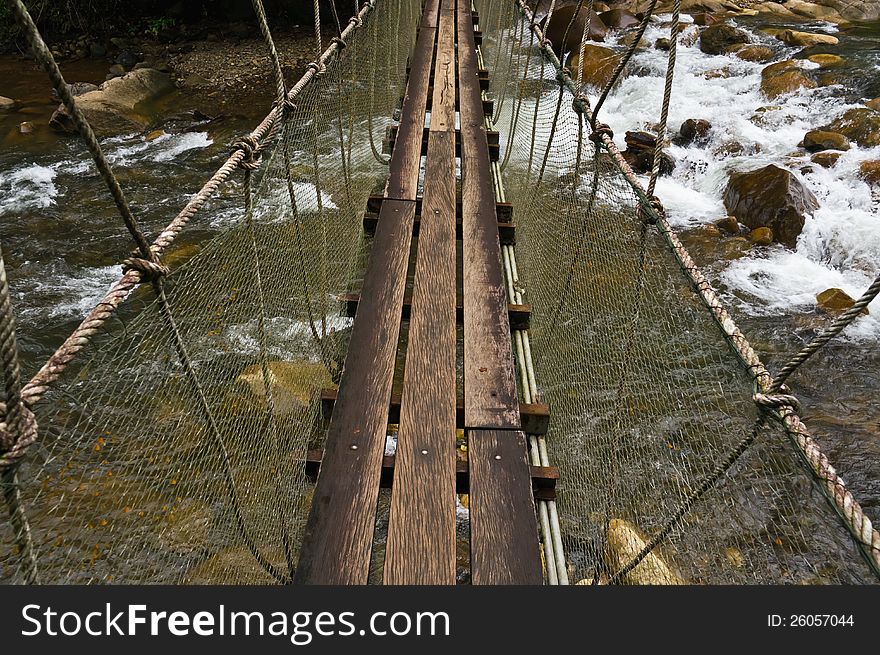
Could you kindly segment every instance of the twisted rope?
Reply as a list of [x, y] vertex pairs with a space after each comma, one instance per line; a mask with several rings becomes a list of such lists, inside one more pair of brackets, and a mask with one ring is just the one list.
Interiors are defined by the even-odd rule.
[[[679, 30], [681, 0], [674, 0], [673, 6], [672, 23], [670, 30], [670, 44], [668, 55], [660, 120], [655, 141], [655, 146], [649, 183], [647, 189], [647, 195], [653, 198], [659, 172], [661, 155], [668, 144], [667, 123], [673, 87], [674, 71], [676, 60], [676, 54]], [[657, 203], [662, 211], [659, 199]]]

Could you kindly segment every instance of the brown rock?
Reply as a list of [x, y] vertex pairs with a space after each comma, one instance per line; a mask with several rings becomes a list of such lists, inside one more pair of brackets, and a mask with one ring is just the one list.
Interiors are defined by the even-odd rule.
[[[577, 50], [580, 44], [584, 26], [587, 21], [587, 8], [582, 6], [569, 30], [569, 25], [575, 13], [576, 6], [568, 6], [557, 9], [553, 14], [544, 35], [552, 42], [554, 52], [560, 57], [565, 53]], [[590, 15], [588, 35], [590, 39], [596, 41], [603, 41], [607, 33], [607, 29], [598, 15], [594, 12]], [[567, 29], [568, 33], [563, 44], [563, 38]]]
[[703, 12], [704, 13], [697, 13], [692, 15], [693, 21], [695, 25], [702, 26], [708, 26], [713, 25], [719, 22], [719, 18], [711, 14]]
[[[838, 288], [830, 288], [816, 295], [817, 307], [821, 312], [833, 315], [838, 315], [843, 313], [855, 305], [855, 300], [845, 292]], [[861, 314], [869, 314], [868, 309], [866, 307]]]
[[735, 216], [728, 216], [715, 222], [715, 226], [720, 230], [729, 234], [738, 234], [740, 230], [740, 226]]
[[865, 106], [871, 109], [876, 111], [880, 111], [880, 97], [865, 102]]
[[815, 211], [819, 206], [818, 200], [793, 174], [786, 170], [771, 164], [760, 169], [747, 172], [735, 172], [731, 174], [724, 195], [724, 202], [728, 211], [749, 228], [768, 227], [772, 229], [777, 241], [789, 247], [794, 247], [805, 222], [805, 214]]
[[867, 108], [855, 108], [847, 111], [842, 116], [823, 128], [828, 131], [839, 132], [862, 147], [873, 147], [880, 146], [880, 112]]
[[23, 135], [27, 135], [33, 133], [35, 129], [33, 123], [29, 121], [26, 121], [19, 124], [19, 133]]
[[835, 45], [840, 42], [836, 37], [828, 35], [803, 32], [792, 30], [784, 30], [776, 34], [776, 38], [787, 45], [803, 47], [820, 44]]
[[748, 43], [749, 39], [748, 34], [742, 30], [724, 23], [708, 26], [700, 33], [700, 48], [704, 53], [717, 55], [723, 53], [728, 46], [740, 43]]
[[795, 60], [787, 60], [770, 65], [762, 70], [761, 91], [769, 98], [773, 99], [785, 94], [792, 93], [801, 88], [816, 88], [816, 82], [806, 74]]
[[615, 51], [609, 48], [592, 44], [584, 44], [583, 49], [584, 57], [582, 65], [580, 61], [579, 52], [574, 54], [568, 62], [569, 69], [573, 71], [572, 76], [576, 78], [578, 69], [580, 69], [583, 82], [600, 89], [608, 83], [621, 60], [621, 56]]
[[770, 47], [761, 45], [747, 45], [747, 46], [740, 48], [735, 51], [735, 55], [739, 58], [751, 62], [766, 62], [771, 60], [775, 57], [775, 53]]
[[654, 45], [655, 49], [663, 51], [668, 51], [671, 46], [669, 38], [661, 37], [656, 40]]
[[16, 110], [17, 104], [15, 100], [0, 95], [0, 113], [10, 113]]
[[162, 129], [158, 129], [150, 132], [146, 134], [144, 138], [146, 142], [151, 142], [156, 140], [168, 134]]
[[849, 140], [842, 134], [834, 132], [818, 130], [812, 130], [807, 132], [803, 140], [803, 147], [810, 152], [817, 152], [825, 150], [833, 150], [844, 151], [849, 150], [851, 146]]
[[705, 143], [708, 139], [709, 134], [712, 126], [709, 122], [703, 119], [688, 119], [681, 124], [680, 131], [683, 143]]
[[861, 162], [859, 167], [860, 171], [860, 177], [869, 183], [869, 184], [880, 185], [880, 160], [870, 160]]
[[835, 151], [824, 151], [814, 154], [811, 158], [812, 162], [826, 168], [830, 168], [834, 166], [842, 153]]
[[599, 14], [600, 18], [607, 28], [612, 29], [624, 29], [640, 25], [639, 19], [629, 11], [625, 9], [613, 9]]
[[725, 240], [720, 243], [720, 254], [722, 259], [730, 261], [735, 260], [747, 255], [752, 245], [749, 240], [744, 237], [735, 236]]
[[759, 227], [751, 231], [748, 238], [752, 244], [760, 246], [767, 246], [773, 243], [773, 233], [771, 229], [767, 227]]
[[843, 64], [844, 60], [841, 56], [833, 54], [817, 54], [807, 57], [808, 61], [818, 64], [820, 68], [825, 69], [839, 66]]

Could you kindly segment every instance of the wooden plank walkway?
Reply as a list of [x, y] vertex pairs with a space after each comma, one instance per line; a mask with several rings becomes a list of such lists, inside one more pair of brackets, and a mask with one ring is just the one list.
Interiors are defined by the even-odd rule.
[[[317, 481], [294, 582], [308, 584], [367, 584], [380, 486], [392, 489], [383, 576], [385, 584], [456, 584], [456, 492], [471, 494], [471, 577], [474, 584], [542, 584], [542, 575], [533, 493], [551, 494], [556, 472], [530, 469], [521, 416], [534, 428], [546, 430], [546, 407], [519, 405], [511, 343], [511, 321], [520, 326], [528, 319], [528, 307], [507, 306], [499, 237], [511, 216], [497, 214], [481, 90], [485, 80], [478, 69], [473, 17], [468, 0], [425, 0], [398, 128], [394, 137], [388, 184], [371, 223], [373, 246], [361, 293], [345, 302], [355, 319], [339, 388], [323, 405], [331, 414], [324, 448], [312, 469]], [[398, 399], [391, 396], [402, 319], [409, 321], [402, 394]], [[456, 331], [459, 320], [464, 326], [464, 388], [456, 388]], [[399, 420], [397, 455], [390, 460], [384, 454], [388, 423]], [[465, 428], [469, 446], [469, 463], [456, 460], [456, 429]], [[418, 236], [411, 297], [405, 298], [411, 243], [417, 226]], [[456, 239], [463, 240], [462, 305], [457, 302]], [[457, 197], [456, 158], [461, 160], [461, 196]], [[421, 171], [425, 172], [423, 197], [417, 195]], [[425, 139], [426, 108], [430, 107], [430, 120]]]

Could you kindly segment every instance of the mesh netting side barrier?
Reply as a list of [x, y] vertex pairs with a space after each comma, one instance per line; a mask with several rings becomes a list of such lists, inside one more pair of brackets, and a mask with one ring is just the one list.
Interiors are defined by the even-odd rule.
[[[366, 253], [361, 220], [368, 196], [384, 187], [388, 164], [378, 150], [404, 88], [406, 62], [414, 42], [420, 6], [414, 1], [377, 2], [326, 66], [317, 66], [283, 109], [274, 146], [262, 153], [262, 165], [253, 169], [252, 211], [246, 212], [240, 175], [227, 184], [222, 203], [207, 201], [197, 220], [217, 220], [216, 207], [234, 197], [241, 210], [221, 216], [230, 226], [164, 279], [165, 293], [188, 364], [149, 285], [132, 291], [89, 351], [71, 364], [36, 408], [41, 436], [18, 472], [43, 583], [268, 583], [289, 581], [313, 490], [304, 467], [307, 449], [321, 445], [319, 389], [332, 386], [345, 353], [349, 325], [338, 297], [355, 286]], [[19, 582], [24, 580], [12, 529], [0, 523], [0, 581]]]
[[[572, 107], [573, 95], [563, 85], [515, 2], [477, 2], [484, 37], [483, 51], [496, 101], [495, 124], [501, 133], [504, 184], [516, 215], [519, 270], [527, 301], [534, 305], [531, 336], [539, 389], [551, 407], [550, 456], [560, 470], [558, 506], [570, 580], [591, 582], [612, 576], [632, 559], [756, 425], [755, 376], [729, 345], [714, 316], [688, 280], [663, 233], [643, 220], [642, 200], [600, 140], [590, 141], [591, 128]], [[869, 583], [877, 580], [867, 560], [814, 479], [783, 428], [772, 422], [711, 490], [707, 491], [653, 552], [619, 581], [633, 583]]]

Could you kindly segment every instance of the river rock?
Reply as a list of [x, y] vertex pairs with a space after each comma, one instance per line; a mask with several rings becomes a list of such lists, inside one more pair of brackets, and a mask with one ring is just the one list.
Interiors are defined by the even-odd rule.
[[718, 23], [720, 19], [714, 15], [705, 12], [701, 12], [692, 15], [693, 21], [695, 25], [702, 26], [710, 26]]
[[[645, 174], [652, 170], [656, 140], [655, 135], [642, 131], [627, 131], [625, 137], [627, 149], [621, 154], [630, 166], [636, 173]], [[673, 171], [675, 164], [674, 160], [665, 151], [660, 154], [659, 175], [667, 175]]]
[[865, 102], [865, 106], [873, 110], [880, 112], [880, 97], [869, 100]]
[[584, 58], [582, 65], [580, 61], [579, 52], [574, 54], [568, 62], [568, 67], [572, 71], [572, 77], [576, 78], [578, 69], [580, 69], [583, 82], [601, 90], [609, 82], [621, 59], [621, 55], [609, 48], [592, 44], [584, 44], [583, 49]]
[[661, 37], [656, 40], [654, 45], [655, 49], [663, 51], [669, 51], [671, 46], [670, 40], [669, 38]]
[[[559, 8], [554, 12], [544, 34], [552, 42], [554, 51], [560, 58], [564, 53], [577, 50], [580, 45], [583, 31], [587, 16], [587, 8], [582, 6], [569, 30], [568, 27], [577, 7], [573, 6]], [[590, 16], [588, 35], [591, 40], [598, 41], [603, 41], [607, 33], [607, 29], [595, 10]], [[563, 44], [563, 38], [568, 28], [568, 33]]]
[[800, 66], [796, 60], [786, 60], [768, 66], [762, 70], [761, 91], [769, 98], [773, 99], [786, 94], [792, 93], [802, 88], [816, 88], [817, 84]]
[[607, 28], [612, 29], [624, 29], [640, 25], [640, 20], [634, 14], [627, 10], [618, 8], [603, 12], [599, 14], [600, 18]]
[[775, 57], [775, 53], [770, 47], [761, 45], [748, 45], [735, 50], [735, 56], [745, 61], [756, 62], [765, 62], [770, 61]]
[[[142, 69], [108, 81], [96, 90], [86, 93], [78, 98], [77, 103], [99, 137], [109, 136], [132, 132], [142, 131], [151, 120], [146, 105], [173, 91], [175, 86], [168, 75], [152, 69]], [[71, 120], [62, 104], [51, 118], [50, 124], [54, 129], [65, 132], [76, 131]]]
[[[839, 315], [854, 306], [855, 300], [844, 291], [838, 288], [830, 288], [816, 295], [817, 307], [821, 312], [833, 315]], [[861, 313], [868, 314], [867, 307]]]
[[748, 238], [753, 245], [762, 246], [769, 246], [773, 241], [773, 233], [771, 229], [767, 227], [759, 227], [751, 231]]
[[111, 66], [108, 72], [108, 79], [112, 79], [118, 77], [122, 77], [125, 73], [125, 69], [122, 65], [118, 64], [113, 64], [115, 65]]
[[803, 147], [810, 152], [816, 152], [826, 150], [832, 150], [845, 151], [850, 149], [850, 143], [847, 137], [839, 133], [820, 130], [812, 130], [807, 132], [803, 140]]
[[735, 216], [728, 216], [715, 222], [715, 226], [721, 231], [730, 234], [738, 234], [740, 230], [740, 225]]
[[33, 123], [29, 121], [26, 121], [19, 124], [19, 133], [23, 135], [28, 135], [34, 132], [35, 128]]
[[869, 108], [855, 108], [847, 111], [823, 129], [843, 134], [850, 140], [865, 148], [880, 146], [880, 111], [876, 111]]
[[815, 54], [807, 57], [808, 61], [819, 65], [823, 69], [835, 67], [842, 65], [844, 61], [843, 57], [835, 54]]
[[816, 210], [819, 206], [818, 200], [791, 172], [771, 164], [760, 169], [747, 172], [731, 172], [724, 194], [724, 201], [726, 209], [746, 226], [753, 230], [759, 227], [770, 227], [777, 241], [789, 247], [795, 247], [797, 239], [803, 228], [806, 214]]
[[811, 157], [812, 162], [826, 168], [830, 168], [834, 166], [840, 157], [842, 153], [838, 151], [832, 151], [824, 151], [818, 152]]
[[[637, 557], [645, 547], [648, 540], [636, 527], [622, 519], [613, 519], [608, 522], [605, 555], [606, 565], [611, 572], [616, 572]], [[637, 585], [681, 585], [686, 583], [678, 574], [674, 572], [663, 558], [659, 549], [654, 549], [634, 568], [621, 578], [622, 583]]]
[[739, 236], [734, 236], [722, 241], [719, 246], [719, 257], [724, 260], [731, 261], [742, 258], [748, 254], [751, 249], [752, 243], [747, 238]]
[[687, 119], [682, 124], [680, 128], [680, 132], [683, 144], [694, 143], [701, 144], [707, 142], [712, 125], [709, 121], [702, 119]]
[[868, 160], [860, 163], [859, 169], [860, 177], [869, 183], [869, 184], [880, 185], [880, 160]]
[[17, 107], [17, 104], [15, 100], [0, 95], [0, 113], [9, 113], [15, 111]]
[[722, 54], [729, 45], [749, 42], [749, 37], [746, 32], [726, 23], [711, 25], [703, 30], [700, 35], [700, 49], [705, 53], [715, 55]]
[[[313, 390], [332, 385], [324, 364], [312, 362], [284, 361], [270, 361], [268, 364], [271, 388], [276, 410], [281, 415], [303, 410], [309, 406], [312, 400]], [[262, 402], [266, 401], [266, 392], [261, 364], [255, 364], [246, 368], [238, 377], [238, 382], [247, 386], [254, 397]]]
[[804, 47], [821, 44], [826, 45], [836, 45], [840, 41], [835, 37], [830, 35], [802, 32], [788, 29], [790, 30], [784, 30], [776, 34], [776, 38], [786, 44], [786, 45]]

